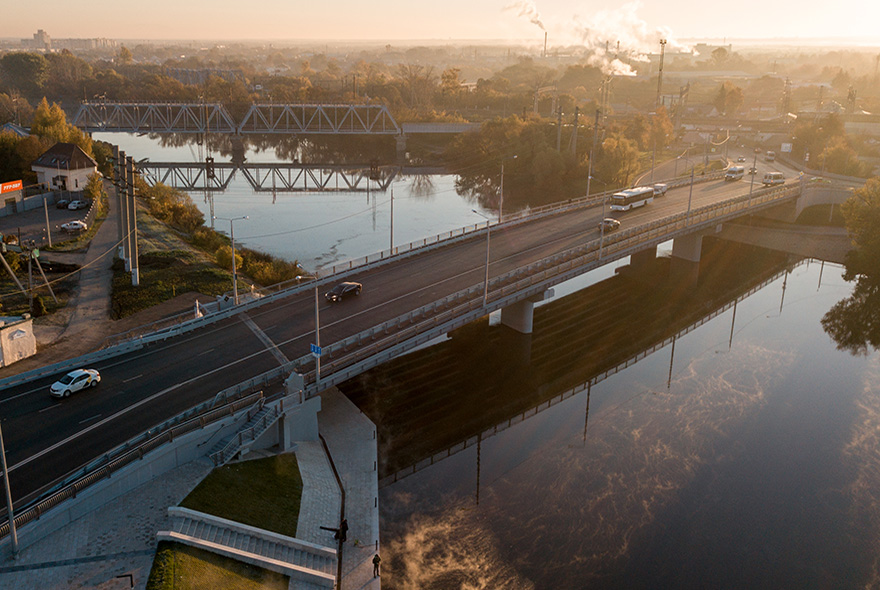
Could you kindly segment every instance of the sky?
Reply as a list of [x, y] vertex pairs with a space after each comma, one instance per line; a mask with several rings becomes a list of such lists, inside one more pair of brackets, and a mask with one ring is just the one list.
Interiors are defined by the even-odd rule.
[[639, 0], [621, 3], [593, 0], [299, 0], [152, 0], [138, 3], [103, 0], [75, 3], [64, 0], [42, 0], [37, 11], [30, 3], [9, 1], [3, 10], [2, 37], [29, 38], [38, 29], [44, 29], [52, 38], [171, 39], [200, 40], [400, 40], [489, 40], [510, 41], [533, 40], [540, 45], [547, 31], [549, 46], [623, 41], [648, 52], [664, 36], [673, 47], [681, 39], [734, 39], [789, 38], [795, 41], [819, 38], [835, 38], [861, 45], [880, 46], [880, 3], [876, 0], [774, 0], [739, 0], [730, 4], [705, 0]]

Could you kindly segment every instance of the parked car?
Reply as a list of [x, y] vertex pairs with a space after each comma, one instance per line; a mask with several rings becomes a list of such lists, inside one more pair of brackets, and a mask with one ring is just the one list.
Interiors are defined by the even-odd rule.
[[55, 204], [56, 208], [61, 209], [67, 209], [68, 205], [69, 205], [70, 201], [66, 199], [60, 199], [55, 202]]
[[61, 230], [68, 232], [78, 232], [87, 230], [89, 228], [85, 222], [78, 220], [74, 221], [68, 222], [61, 225]]
[[67, 374], [53, 384], [50, 388], [50, 394], [56, 397], [67, 397], [72, 393], [79, 391], [88, 387], [96, 387], [102, 378], [96, 369], [77, 369]]
[[70, 202], [67, 208], [70, 210], [76, 210], [88, 208], [89, 204], [88, 202], [79, 200], [75, 200]]
[[342, 282], [333, 287], [330, 291], [325, 294], [326, 299], [331, 302], [336, 302], [341, 301], [345, 298], [352, 295], [356, 296], [360, 294], [362, 290], [362, 284], [355, 282]]
[[656, 197], [660, 197], [665, 196], [668, 190], [667, 184], [662, 183], [658, 183], [653, 185], [654, 195]]
[[621, 224], [619, 220], [612, 218], [606, 218], [599, 222], [598, 226], [600, 231], [609, 232], [619, 229]]

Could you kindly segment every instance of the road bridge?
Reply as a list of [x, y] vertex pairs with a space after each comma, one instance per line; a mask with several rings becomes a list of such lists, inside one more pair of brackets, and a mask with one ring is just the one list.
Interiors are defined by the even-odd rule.
[[[474, 226], [434, 240], [425, 240], [328, 269], [312, 284], [299, 285], [227, 311], [132, 342], [118, 353], [88, 363], [102, 371], [102, 386], [86, 395], [58, 402], [45, 393], [61, 368], [17, 385], [7, 381], [0, 400], [6, 419], [4, 426], [13, 492], [19, 504], [48, 489], [67, 473], [165, 419], [212, 398], [221, 390], [248, 390], [299, 373], [306, 396], [340, 382], [497, 309], [507, 309], [542, 296], [550, 287], [607, 263], [653, 247], [670, 239], [688, 239], [700, 232], [710, 231], [729, 220], [798, 198], [804, 190], [800, 183], [743, 195], [746, 184], [709, 180], [699, 185], [672, 187], [668, 195], [647, 207], [621, 215], [623, 230], [604, 237], [596, 228], [602, 214], [602, 199], [590, 198], [506, 216], [501, 223]], [[360, 280], [366, 288], [360, 297], [339, 305], [319, 304], [316, 295], [340, 279]], [[305, 355], [316, 338], [316, 312], [320, 319], [320, 339], [323, 344], [320, 372], [313, 357]], [[276, 350], [293, 361], [279, 364]], [[486, 263], [487, 243], [491, 240], [491, 257]]]

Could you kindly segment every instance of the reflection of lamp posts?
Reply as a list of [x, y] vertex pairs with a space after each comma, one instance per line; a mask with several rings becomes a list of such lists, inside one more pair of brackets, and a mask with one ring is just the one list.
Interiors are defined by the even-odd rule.
[[490, 254], [490, 218], [472, 208], [472, 212], [482, 217], [486, 220], [487, 239], [486, 246], [485, 282], [484, 283], [484, 306], [487, 305], [488, 299], [489, 266]]
[[509, 160], [516, 159], [517, 155], [507, 158], [502, 158], [501, 164], [500, 187], [499, 191], [500, 195], [498, 219], [500, 223], [502, 219], [502, 215], [504, 196], [504, 164], [505, 160]]
[[228, 221], [230, 222], [230, 232], [232, 255], [232, 263], [234, 304], [238, 306], [239, 300], [237, 285], [237, 271], [235, 255], [234, 226], [234, 220], [245, 220], [249, 218], [248, 216], [244, 216], [235, 218], [224, 218], [215, 216], [214, 219]]

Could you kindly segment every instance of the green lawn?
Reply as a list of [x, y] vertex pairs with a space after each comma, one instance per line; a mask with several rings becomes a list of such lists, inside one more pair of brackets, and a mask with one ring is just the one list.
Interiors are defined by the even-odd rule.
[[281, 574], [260, 568], [219, 555], [182, 544], [160, 541], [146, 586], [146, 590], [191, 590], [212, 589], [235, 590], [287, 590], [289, 582], [288, 577]]
[[273, 457], [241, 462], [215, 469], [181, 502], [180, 506], [285, 535], [295, 538], [302, 491], [302, 482], [294, 453], [286, 453]]

